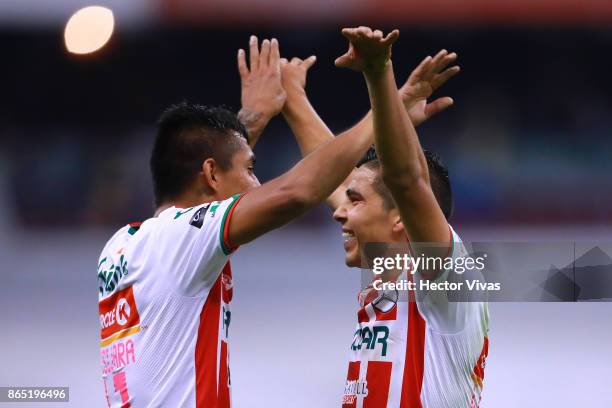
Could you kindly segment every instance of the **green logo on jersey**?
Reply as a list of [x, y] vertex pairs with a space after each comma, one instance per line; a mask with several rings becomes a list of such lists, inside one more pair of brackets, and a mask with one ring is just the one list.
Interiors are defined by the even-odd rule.
[[220, 202], [213, 202], [210, 207], [209, 211], [212, 217], [215, 214], [220, 204]]
[[375, 326], [371, 329], [366, 326], [357, 330], [354, 335], [354, 340], [351, 346], [351, 350], [361, 350], [363, 346], [371, 350], [375, 348], [377, 343], [381, 343], [382, 347], [381, 355], [386, 357], [387, 346], [387, 342], [389, 335], [389, 329], [385, 326]]
[[191, 207], [182, 211], [177, 211], [176, 215], [175, 215], [174, 219], [177, 219], [184, 214], [192, 210], [195, 207]]
[[98, 267], [98, 279], [100, 296], [103, 296], [114, 291], [121, 279], [128, 274], [127, 263], [123, 254], [119, 257], [119, 262], [116, 266], [114, 263], [106, 268], [103, 266], [108, 263], [106, 258], [102, 259]]
[[228, 333], [229, 327], [231, 320], [231, 312], [230, 310], [226, 310], [224, 306], [223, 309], [223, 314], [222, 312], [223, 320], [223, 327], [225, 330], [225, 337], [228, 338]]

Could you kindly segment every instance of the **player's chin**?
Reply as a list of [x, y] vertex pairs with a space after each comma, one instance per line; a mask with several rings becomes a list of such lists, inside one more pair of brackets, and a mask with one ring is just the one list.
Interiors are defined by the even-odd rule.
[[345, 262], [348, 267], [361, 267], [361, 257], [358, 248], [358, 246], [354, 246], [356, 247], [346, 249], [345, 258]]

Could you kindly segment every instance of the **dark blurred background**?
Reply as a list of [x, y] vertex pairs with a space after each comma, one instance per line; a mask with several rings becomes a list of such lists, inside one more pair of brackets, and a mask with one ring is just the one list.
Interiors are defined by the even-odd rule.
[[[612, 16], [612, 3], [592, 1], [593, 13], [575, 9], [578, 2], [564, 1], [567, 13], [560, 12], [556, 1], [526, 13], [528, 1], [518, 1], [514, 8], [502, 2], [487, 3], [491, 11], [472, 15], [442, 0], [425, 7], [390, 1], [370, 9], [373, 2], [348, 2], [272, 7], [271, 2], [168, 1], [157, 3], [140, 1], [122, 13], [116, 12], [116, 32], [104, 49], [89, 55], [70, 55], [64, 47], [60, 17], [0, 25], [0, 48], [5, 56], [0, 67], [3, 102], [0, 117], [1, 148], [7, 207], [18, 224], [32, 228], [87, 225], [116, 225], [150, 216], [153, 207], [147, 162], [158, 116], [167, 105], [183, 100], [240, 108], [239, 81], [235, 65], [236, 49], [247, 46], [249, 34], [279, 38], [284, 57], [318, 55], [318, 61], [308, 78], [308, 92], [316, 109], [335, 132], [344, 130], [368, 110], [369, 103], [364, 82], [358, 73], [335, 68], [332, 61], [347, 47], [338, 27], [371, 22], [385, 28], [399, 27], [402, 34], [393, 51], [398, 81], [403, 81], [423, 57], [443, 48], [458, 52], [462, 73], [439, 91], [456, 99], [455, 106], [418, 129], [425, 147], [440, 153], [449, 167], [456, 198], [455, 224], [610, 224], [612, 203], [610, 184], [612, 141], [612, 57], [612, 32], [605, 15]], [[257, 148], [259, 179], [266, 180], [281, 173], [299, 158], [299, 150], [281, 117], [272, 122]], [[75, 9], [67, 3], [65, 19]], [[322, 12], [331, 7], [334, 15]]]
[[[100, 249], [113, 232], [126, 223], [151, 217], [154, 208], [148, 163], [157, 118], [166, 106], [184, 100], [240, 108], [240, 88], [235, 59], [237, 49], [247, 47], [249, 35], [279, 38], [283, 57], [318, 55], [318, 62], [309, 74], [307, 90], [315, 108], [336, 133], [348, 128], [369, 109], [366, 87], [359, 74], [333, 67], [333, 60], [347, 48], [340, 27], [371, 24], [384, 29], [401, 28], [393, 59], [398, 81], [403, 81], [422, 58], [443, 48], [458, 52], [462, 73], [442, 88], [439, 96], [453, 96], [455, 105], [418, 129], [424, 146], [439, 153], [448, 165], [456, 199], [454, 226], [465, 241], [514, 240], [611, 241], [612, 235], [612, 139], [612, 0], [431, 0], [424, 2], [397, 0], [104, 0], [94, 3], [111, 8], [115, 17], [115, 32], [106, 46], [91, 55], [71, 55], [64, 46], [63, 29], [72, 13], [91, 4], [83, 0], [1, 0], [0, 5], [0, 308], [0, 386], [71, 386], [71, 406], [105, 407], [100, 378], [95, 265]], [[344, 267], [340, 231], [323, 206], [300, 221], [244, 247], [233, 258], [236, 295], [232, 305], [232, 397], [237, 407], [338, 407], [346, 373], [346, 360], [354, 326], [359, 273]], [[483, 408], [612, 406], [612, 395], [605, 380], [611, 376], [612, 309], [608, 303], [522, 304], [492, 303], [491, 308], [491, 350], [487, 365]], [[258, 175], [263, 182], [281, 173], [299, 159], [299, 150], [282, 118], [274, 119], [256, 147]]]

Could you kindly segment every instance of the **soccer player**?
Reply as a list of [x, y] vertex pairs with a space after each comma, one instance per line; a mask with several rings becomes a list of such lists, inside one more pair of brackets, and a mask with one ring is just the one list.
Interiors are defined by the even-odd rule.
[[[367, 251], [367, 243], [413, 244], [413, 253], [456, 259], [468, 255], [459, 237], [447, 223], [453, 209], [448, 173], [434, 155], [423, 153], [413, 126], [454, 103], [451, 98], [440, 98], [430, 104], [426, 101], [437, 88], [459, 71], [458, 67], [445, 68], [456, 58], [456, 54], [442, 51], [432, 58], [428, 56], [413, 72], [398, 93], [391, 63], [391, 45], [399, 34], [396, 30], [384, 38], [381, 32], [361, 27], [342, 31], [350, 42], [349, 51], [335, 61], [337, 65], [363, 71], [370, 95], [372, 111], [354, 127], [341, 135], [374, 133], [380, 159], [371, 151], [327, 202], [334, 210], [334, 218], [341, 223], [347, 266], [362, 267], [362, 260], [371, 258]], [[373, 282], [360, 293], [356, 329], [350, 348], [351, 354], [342, 407], [407, 408], [475, 407], [479, 405], [483, 383], [485, 361], [488, 351], [488, 308], [484, 302], [449, 302], [445, 294], [423, 290], [408, 293], [404, 300], [396, 290], [377, 290]], [[282, 61], [283, 86], [288, 96], [283, 112], [305, 156], [334, 137], [311, 106], [304, 90], [307, 70], [315, 62], [313, 57], [306, 60]], [[430, 280], [437, 283], [455, 279], [452, 271], [431, 269], [416, 271], [413, 282]], [[409, 270], [389, 270], [375, 280], [390, 281], [412, 278]], [[432, 243], [438, 245], [421, 245], [417, 243]]]
[[255, 159], [248, 141], [252, 145], [270, 118], [279, 113], [285, 102], [285, 93], [281, 86], [279, 42], [265, 40], [260, 48], [254, 36], [250, 43], [250, 67], [247, 68], [245, 51], [239, 51], [238, 62], [241, 77], [243, 109], [240, 114], [250, 131], [229, 110], [183, 103], [166, 109], [160, 120], [150, 162], [158, 212], [154, 218], [122, 227], [105, 245], [98, 262], [99, 304], [101, 331], [101, 356], [106, 400], [110, 407], [229, 407], [231, 402], [228, 340], [231, 321], [230, 303], [233, 295], [230, 256], [238, 247], [296, 218], [328, 197], [348, 175], [373, 141], [369, 135], [351, 134], [336, 138], [311, 154], [281, 176], [261, 185], [254, 174]]

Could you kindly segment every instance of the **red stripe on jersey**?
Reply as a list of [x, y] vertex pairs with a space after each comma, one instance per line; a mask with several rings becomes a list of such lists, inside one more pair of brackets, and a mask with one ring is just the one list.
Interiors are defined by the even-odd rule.
[[369, 361], [366, 378], [367, 382], [368, 393], [363, 402], [363, 408], [378, 408], [387, 406], [391, 375], [392, 366], [392, 362], [376, 361]]
[[196, 391], [196, 407], [201, 408], [217, 407], [217, 347], [219, 336], [219, 326], [221, 295], [221, 284], [222, 274], [220, 274], [212, 287], [201, 311], [195, 351]]
[[450, 226], [451, 225], [448, 225], [449, 233], [449, 246], [447, 254], [445, 258], [451, 257], [454, 247], [454, 242], [452, 230]]
[[229, 408], [230, 406], [229, 374], [228, 353], [228, 349], [226, 341], [221, 341], [220, 363], [219, 380], [219, 389], [218, 408]]
[[360, 323], [369, 322], [369, 317], [365, 309], [365, 306], [358, 311], [358, 322]]
[[472, 377], [475, 383], [482, 389], [483, 387], [484, 373], [486, 361], [488, 354], [488, 337], [485, 336], [482, 350], [478, 360], [474, 368]]
[[[346, 386], [345, 391], [342, 408], [356, 408], [357, 401], [356, 394], [356, 388], [358, 385], [360, 370], [360, 361], [350, 361], [348, 369]], [[350, 381], [354, 381], [356, 383], [351, 384]], [[349, 389], [352, 385], [355, 389]]]
[[417, 304], [414, 298], [413, 290], [409, 292], [409, 298], [408, 323], [406, 349], [406, 358], [404, 368], [401, 396], [400, 408], [422, 408], [421, 399], [421, 392], [423, 379], [424, 363], [425, 323], [418, 310]]
[[396, 320], [397, 318], [397, 304], [395, 304], [393, 308], [390, 310], [386, 312], [379, 311], [375, 306], [374, 308], [376, 319], [377, 321], [381, 321]]
[[131, 408], [130, 399], [128, 391], [126, 376], [125, 371], [121, 371], [113, 376], [113, 380], [114, 388], [115, 392], [120, 394], [121, 402], [121, 408]]

